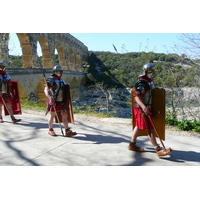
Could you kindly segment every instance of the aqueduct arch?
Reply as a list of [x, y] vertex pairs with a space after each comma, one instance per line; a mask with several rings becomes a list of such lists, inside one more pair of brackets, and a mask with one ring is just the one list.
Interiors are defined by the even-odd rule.
[[[23, 64], [22, 68], [7, 68], [8, 73], [10, 74], [13, 80], [18, 80], [19, 92], [21, 97], [26, 97], [28, 94], [33, 93], [38, 97], [40, 102], [43, 103], [47, 100], [44, 94], [44, 89], [43, 70], [48, 75], [52, 74], [52, 67], [54, 66], [55, 56], [56, 49], [58, 53], [58, 62], [62, 66], [64, 70], [63, 74], [63, 78], [66, 82], [70, 84], [71, 88], [72, 98], [75, 100], [79, 100], [83, 97], [84, 91], [84, 85], [85, 74], [83, 71], [83, 64], [87, 59], [89, 54], [88, 49], [83, 43], [68, 33], [15, 33], [18, 37], [21, 49], [22, 49], [22, 58]], [[9, 53], [8, 44], [4, 43], [6, 48], [0, 48], [0, 60], [4, 60]], [[37, 50], [37, 45], [41, 46], [43, 68], [38, 68], [38, 64], [39, 60]], [[0, 34], [1, 38], [8, 38], [9, 34], [10, 33]]]
[[[39, 44], [41, 48], [43, 60], [43, 68], [52, 68], [54, 64], [55, 48], [58, 53], [59, 64], [63, 66], [63, 69], [73, 71], [77, 71], [82, 72], [82, 63], [87, 60], [88, 54], [88, 48], [81, 42], [70, 34], [68, 33], [15, 33], [18, 37], [22, 51], [23, 64], [22, 68], [36, 68], [38, 62], [37, 45]], [[2, 53], [9, 55], [9, 49], [5, 48]]]

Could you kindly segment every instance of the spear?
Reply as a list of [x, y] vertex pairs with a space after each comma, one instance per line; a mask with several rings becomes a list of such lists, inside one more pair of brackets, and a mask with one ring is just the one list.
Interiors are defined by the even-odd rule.
[[[128, 73], [127, 69], [120, 56], [117, 50], [117, 49], [113, 43], [113, 46], [116, 52], [121, 63], [124, 68], [126, 73], [128, 74]], [[126, 86], [127, 84], [127, 80], [125, 80], [126, 82]]]
[[121, 58], [117, 50], [117, 49], [113, 43], [113, 46], [118, 56], [120, 61], [125, 69], [126, 69], [126, 67], [121, 59]]

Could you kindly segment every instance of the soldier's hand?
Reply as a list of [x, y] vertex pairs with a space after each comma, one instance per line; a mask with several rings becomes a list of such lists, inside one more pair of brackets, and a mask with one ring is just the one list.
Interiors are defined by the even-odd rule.
[[148, 108], [145, 106], [143, 107], [142, 108], [143, 112], [147, 115], [148, 115], [152, 114], [150, 113]]

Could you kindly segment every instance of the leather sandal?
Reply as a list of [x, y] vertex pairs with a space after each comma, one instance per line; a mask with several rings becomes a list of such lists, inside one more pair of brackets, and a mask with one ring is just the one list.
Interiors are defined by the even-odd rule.
[[155, 148], [156, 152], [163, 150], [163, 147], [160, 147], [159, 145]]
[[66, 128], [66, 131], [65, 136], [68, 137], [72, 137], [76, 135], [77, 135], [77, 133], [72, 131], [72, 129], [71, 131], [69, 127], [67, 130]]
[[144, 148], [142, 147], [138, 147], [135, 142], [130, 142], [130, 143], [128, 147], [129, 150], [139, 152], [143, 152], [144, 150]]
[[51, 136], [57, 136], [54, 131], [52, 127], [50, 130], [49, 128], [48, 134]]
[[165, 149], [162, 148], [162, 150], [158, 151], [157, 152], [158, 157], [169, 155], [172, 151], [172, 149], [171, 148]]

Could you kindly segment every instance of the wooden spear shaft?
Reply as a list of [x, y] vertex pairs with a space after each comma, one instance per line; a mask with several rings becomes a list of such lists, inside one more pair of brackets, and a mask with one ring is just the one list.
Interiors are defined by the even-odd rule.
[[157, 129], [156, 129], [154, 124], [152, 120], [150, 115], [147, 115], [150, 121], [151, 122], [156, 134], [160, 141], [164, 149], [166, 149], [164, 144], [160, 137], [158, 131], [157, 133]]

